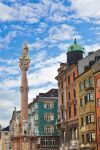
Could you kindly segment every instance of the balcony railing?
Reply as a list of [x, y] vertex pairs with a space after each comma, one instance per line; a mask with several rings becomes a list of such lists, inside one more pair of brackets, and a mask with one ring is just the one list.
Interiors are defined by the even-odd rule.
[[91, 86], [85, 87], [85, 89], [86, 91], [90, 90], [94, 90], [94, 88], [92, 84]]
[[64, 104], [63, 103], [60, 107], [61, 110], [64, 110], [65, 108]]
[[61, 118], [57, 120], [57, 124], [56, 124], [58, 128], [62, 129], [61, 130], [66, 128], [65, 119], [63, 118]]

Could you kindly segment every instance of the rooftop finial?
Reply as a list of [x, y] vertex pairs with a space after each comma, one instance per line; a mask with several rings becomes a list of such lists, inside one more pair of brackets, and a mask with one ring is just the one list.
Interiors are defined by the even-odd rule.
[[74, 40], [74, 44], [78, 43], [77, 42], [76, 37]]

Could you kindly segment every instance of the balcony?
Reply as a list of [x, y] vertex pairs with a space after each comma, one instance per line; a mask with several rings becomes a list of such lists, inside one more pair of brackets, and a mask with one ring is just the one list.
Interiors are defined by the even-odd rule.
[[92, 90], [94, 90], [94, 88], [92, 84], [91, 86], [85, 87], [85, 91]]
[[65, 120], [66, 119], [62, 118], [57, 120], [57, 124], [56, 124], [59, 129], [61, 130], [65, 130], [66, 127]]
[[64, 110], [65, 108], [64, 104], [63, 103], [60, 107], [61, 110]]

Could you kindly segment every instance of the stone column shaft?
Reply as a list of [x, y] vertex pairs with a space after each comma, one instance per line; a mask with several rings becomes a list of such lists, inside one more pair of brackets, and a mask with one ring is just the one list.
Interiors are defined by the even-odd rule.
[[28, 85], [27, 76], [27, 72], [24, 70], [23, 69], [21, 76], [21, 91], [22, 89], [21, 94], [21, 120], [27, 120], [28, 118]]
[[20, 89], [21, 95], [21, 106], [20, 121], [20, 131], [22, 134], [25, 130], [25, 133], [27, 129], [25, 128], [27, 128], [28, 118], [28, 87], [27, 72], [29, 67], [30, 61], [29, 57], [28, 56], [28, 48], [26, 44], [25, 44], [23, 49], [22, 52], [22, 56], [20, 58], [19, 62], [19, 66], [21, 70], [21, 85]]

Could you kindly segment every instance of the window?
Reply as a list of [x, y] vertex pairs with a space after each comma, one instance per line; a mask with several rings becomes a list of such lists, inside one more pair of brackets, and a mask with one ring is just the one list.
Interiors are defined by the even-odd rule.
[[46, 125], [48, 126], [44, 126], [45, 133], [54, 133], [54, 126], [52, 125]]
[[36, 114], [35, 113], [34, 118], [35, 121], [38, 120], [38, 114]]
[[71, 107], [69, 107], [69, 118], [71, 118]]
[[63, 81], [61, 81], [61, 88], [63, 88]]
[[94, 123], [95, 122], [95, 118], [93, 114], [91, 116], [91, 123]]
[[49, 145], [51, 146], [52, 144], [52, 146], [55, 145], [55, 139], [43, 139], [42, 141], [42, 145], [46, 146]]
[[80, 136], [82, 137], [82, 143], [84, 143], [84, 135]]
[[73, 73], [73, 80], [75, 80], [76, 76], [75, 78], [75, 73]]
[[79, 85], [79, 90], [82, 91], [83, 89], [83, 85], [82, 81]]
[[74, 98], [76, 98], [76, 90], [74, 88], [73, 93], [74, 91]]
[[88, 99], [91, 101], [95, 100], [94, 99], [93, 93], [89, 93], [88, 95]]
[[84, 88], [88, 87], [87, 86], [87, 80], [84, 80]]
[[61, 111], [61, 113], [62, 119], [64, 117], [64, 113], [62, 109]]
[[98, 98], [97, 101], [97, 106], [100, 106], [100, 98]]
[[61, 96], [62, 104], [64, 103], [64, 99], [63, 92]]
[[5, 131], [5, 135], [8, 135], [7, 131], [6, 133]]
[[91, 76], [89, 79], [89, 86], [92, 87], [93, 85], [93, 78]]
[[70, 84], [70, 76], [68, 76], [68, 84]]
[[100, 146], [100, 135], [98, 135], [98, 143]]
[[54, 103], [52, 102], [44, 102], [44, 108], [51, 109], [54, 107]]
[[68, 100], [70, 100], [70, 92], [68, 92]]
[[98, 117], [98, 125], [100, 128], [100, 117]]
[[85, 101], [85, 105], [87, 103], [88, 99], [87, 94], [84, 98]]
[[48, 139], [46, 139], [42, 141], [42, 145], [44, 145], [44, 146], [48, 145]]
[[84, 106], [84, 99], [82, 97], [80, 100], [80, 106]]
[[35, 107], [33, 108], [38, 109], [38, 103], [35, 103]]
[[90, 142], [95, 141], [96, 140], [96, 136], [95, 133], [89, 133], [87, 134], [86, 135], [86, 139], [87, 143]]
[[100, 79], [97, 79], [96, 85], [98, 86], [96, 87], [100, 87]]
[[84, 120], [82, 116], [81, 121], [81, 126], [84, 126]]
[[95, 121], [94, 115], [93, 114], [91, 115], [86, 116], [86, 124], [94, 123]]
[[84, 98], [85, 100], [85, 104], [90, 101], [93, 101], [94, 100], [94, 96], [93, 93], [88, 93]]
[[36, 133], [34, 134], [38, 134], [38, 127], [35, 126], [34, 132]]
[[52, 113], [48, 113], [44, 114], [44, 120], [49, 121], [55, 120], [54, 119], [54, 114]]
[[74, 116], [76, 116], [76, 105], [74, 105]]

